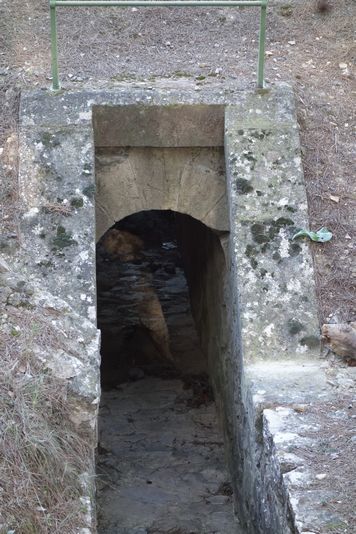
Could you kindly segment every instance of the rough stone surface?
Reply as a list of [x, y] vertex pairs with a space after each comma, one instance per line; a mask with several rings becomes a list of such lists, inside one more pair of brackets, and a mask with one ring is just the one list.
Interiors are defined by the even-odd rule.
[[[225, 105], [225, 155], [230, 228], [230, 238], [224, 241], [226, 273], [222, 280], [223, 298], [219, 301], [226, 311], [223, 338], [215, 337], [213, 343], [220, 344], [219, 363], [215, 370], [215, 383], [222, 385], [220, 409], [223, 413], [226, 446], [235, 495], [235, 507], [239, 514], [243, 532], [247, 534], [285, 534], [299, 532], [292, 513], [294, 505], [281, 476], [274, 437], [262, 415], [263, 407], [283, 406], [287, 398], [281, 402], [279, 392], [287, 389], [284, 372], [288, 360], [318, 370], [319, 340], [311, 258], [306, 243], [290, 241], [294, 229], [307, 226], [306, 205], [292, 92], [285, 86], [269, 91], [224, 91], [209, 87], [196, 91], [185, 88], [132, 86], [109, 91], [61, 92], [54, 94], [38, 91], [23, 95], [21, 109], [20, 186], [25, 209], [22, 218], [22, 246], [16, 265], [33, 284], [46, 286], [49, 292], [67, 302], [86, 320], [95, 321], [94, 146], [91, 119], [93, 106], [120, 106]], [[331, 394], [320, 369], [314, 390], [315, 395]], [[95, 386], [83, 375], [75, 381], [85, 400], [89, 388]], [[281, 381], [269, 380], [265, 372], [272, 362]], [[71, 373], [70, 361], [66, 373]]]
[[102, 150], [98, 151], [96, 159], [96, 175], [97, 179], [96, 208], [97, 234], [98, 238], [117, 221], [133, 213], [148, 209], [166, 209], [189, 215], [199, 220], [211, 228], [228, 231], [229, 227], [227, 212], [226, 187], [224, 154], [222, 149], [216, 147], [204, 148], [129, 148], [106, 151]]
[[259, 359], [314, 358], [320, 354], [320, 345], [312, 261], [307, 243], [291, 239], [298, 229], [308, 227], [306, 193], [304, 187], [297, 127], [290, 105], [283, 107], [278, 99], [263, 106], [243, 107], [239, 105], [229, 108], [226, 117], [226, 136], [229, 177], [229, 192], [234, 208], [234, 227], [238, 275], [241, 281], [240, 288], [241, 323], [245, 363]]
[[224, 463], [224, 445], [213, 403], [194, 408], [189, 406], [193, 394], [191, 390], [184, 389], [181, 380], [164, 380], [160, 378], [146, 377], [141, 381], [121, 385], [119, 390], [104, 391], [102, 396], [100, 426], [99, 489], [98, 508], [100, 533], [132, 533], [141, 528], [143, 533], [154, 532], [185, 532], [213, 534], [237, 534], [241, 531], [233, 512], [231, 484]]

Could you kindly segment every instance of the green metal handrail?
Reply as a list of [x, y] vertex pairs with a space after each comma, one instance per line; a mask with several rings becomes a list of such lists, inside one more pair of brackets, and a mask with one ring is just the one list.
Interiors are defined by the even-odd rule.
[[257, 88], [263, 88], [264, 84], [265, 39], [266, 29], [266, 13], [268, 0], [252, 0], [248, 1], [232, 0], [121, 0], [49, 0], [50, 6], [51, 34], [51, 58], [52, 80], [52, 89], [57, 91], [60, 87], [58, 68], [57, 24], [56, 17], [56, 8], [59, 7], [199, 7], [261, 7], [260, 16], [259, 47], [258, 57], [257, 84]]

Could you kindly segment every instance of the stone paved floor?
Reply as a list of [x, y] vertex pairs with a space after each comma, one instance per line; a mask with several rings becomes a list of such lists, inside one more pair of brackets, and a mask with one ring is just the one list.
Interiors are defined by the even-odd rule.
[[222, 434], [217, 423], [214, 402], [200, 403], [192, 389], [185, 389], [183, 382], [177, 379], [165, 379], [157, 377], [146, 377], [140, 381], [123, 384], [118, 388], [103, 392], [101, 408], [98, 468], [98, 513], [100, 534], [242, 534], [233, 513], [230, 481], [225, 466]]

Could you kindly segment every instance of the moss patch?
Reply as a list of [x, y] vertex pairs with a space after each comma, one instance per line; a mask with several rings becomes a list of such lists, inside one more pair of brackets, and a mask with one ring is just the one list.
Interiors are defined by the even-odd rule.
[[299, 255], [302, 250], [302, 248], [296, 243], [291, 243], [289, 246], [289, 253], [291, 257], [295, 257], [295, 256]]
[[253, 238], [253, 239], [256, 243], [261, 244], [269, 242], [270, 238], [266, 235], [266, 226], [262, 224], [258, 223], [256, 223], [251, 226], [251, 231]]
[[243, 194], [247, 194], [253, 191], [254, 189], [251, 184], [250, 181], [243, 178], [240, 178], [236, 180], [236, 188], [238, 193]]
[[269, 136], [272, 132], [270, 130], [266, 130], [262, 129], [263, 130], [253, 130], [249, 131], [249, 137], [253, 139], [262, 140]]
[[316, 348], [320, 346], [320, 341], [318, 337], [316, 336], [314, 336], [310, 335], [312, 336], [307, 336], [303, 337], [300, 341], [300, 344], [306, 346], [310, 349], [312, 349]]
[[79, 208], [83, 207], [84, 202], [82, 197], [73, 197], [70, 202], [71, 206], [75, 208]]
[[63, 249], [63, 248], [71, 246], [78, 243], [73, 239], [72, 238], [72, 234], [66, 231], [64, 227], [62, 226], [58, 226], [57, 230], [57, 234], [55, 238], [54, 238], [52, 242], [55, 249]]
[[299, 321], [294, 319], [289, 319], [287, 323], [287, 325], [288, 331], [290, 335], [295, 335], [305, 329], [304, 325]]
[[41, 141], [44, 146], [48, 148], [53, 147], [59, 146], [60, 144], [59, 140], [55, 137], [55, 135], [48, 132], [43, 132], [41, 136]]
[[88, 198], [93, 198], [95, 194], [96, 189], [94, 184], [89, 184], [91, 185], [86, 186], [82, 191], [84, 195]]

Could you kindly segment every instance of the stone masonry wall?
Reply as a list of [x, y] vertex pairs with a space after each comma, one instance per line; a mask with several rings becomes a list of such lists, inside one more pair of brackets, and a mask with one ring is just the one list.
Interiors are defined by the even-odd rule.
[[[20, 188], [24, 209], [21, 219], [21, 250], [13, 265], [29, 282], [62, 301], [84, 326], [88, 320], [95, 331], [95, 199], [94, 140], [92, 122], [92, 108], [105, 110], [105, 130], [109, 136], [110, 116], [115, 117], [113, 110], [127, 106], [139, 109], [141, 139], [151, 121], [153, 108], [164, 109], [162, 124], [175, 124], [168, 117], [176, 117], [179, 128], [169, 130], [170, 135], [159, 129], [159, 121], [154, 122], [153, 146], [160, 149], [197, 146], [200, 128], [209, 139], [209, 146], [223, 146], [223, 112], [225, 107], [225, 155], [229, 218], [222, 227], [210, 224], [214, 228], [231, 231], [230, 242], [224, 244], [226, 261], [226, 316], [227, 344], [224, 359], [223, 380], [226, 401], [227, 441], [236, 499], [235, 505], [247, 534], [283, 534], [298, 532], [293, 520], [290, 499], [274, 450], [275, 442], [262, 415], [264, 409], [277, 404], [287, 404], [298, 397], [298, 388], [306, 395], [316, 395], [325, 384], [324, 375], [318, 364], [318, 328], [311, 259], [307, 245], [290, 239], [294, 229], [307, 225], [306, 201], [301, 168], [298, 137], [291, 90], [285, 86], [263, 91], [224, 91], [219, 88], [207, 87], [195, 92], [191, 87], [152, 87], [119, 85], [108, 90], [51, 93], [36, 91], [22, 95], [21, 109]], [[80, 372], [69, 379], [75, 387], [83, 425], [87, 425], [95, 439], [95, 421], [98, 398], [99, 345], [89, 353], [85, 338], [77, 356], [83, 364]], [[117, 215], [109, 212], [102, 232], [113, 224]], [[186, 181], [184, 190], [194, 187], [194, 179]], [[219, 132], [219, 143], [213, 141], [213, 132]], [[305, 381], [312, 372], [314, 381]], [[214, 203], [206, 209], [213, 212]], [[205, 222], [202, 213], [196, 217]], [[209, 122], [210, 105], [213, 119]], [[120, 188], [119, 180], [113, 186]]]

